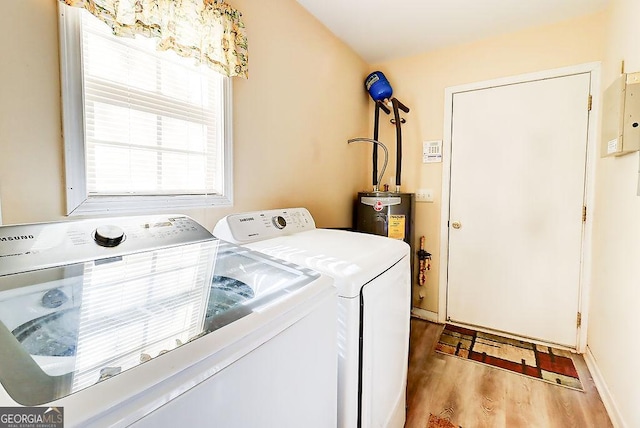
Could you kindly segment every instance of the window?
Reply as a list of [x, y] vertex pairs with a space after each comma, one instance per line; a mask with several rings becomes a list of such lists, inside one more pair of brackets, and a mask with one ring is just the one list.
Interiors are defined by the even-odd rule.
[[204, 66], [197, 66], [192, 59], [182, 58], [170, 51], [156, 52], [154, 39], [139, 36], [134, 39], [113, 36], [109, 27], [85, 11], [60, 4], [60, 31], [67, 202], [67, 214], [97, 214], [201, 207], [231, 204], [231, 79], [223, 76]]

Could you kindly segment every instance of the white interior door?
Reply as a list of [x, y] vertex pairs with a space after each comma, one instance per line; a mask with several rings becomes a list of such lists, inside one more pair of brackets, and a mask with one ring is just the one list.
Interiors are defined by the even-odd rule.
[[577, 318], [579, 298], [583, 227], [582, 212], [584, 201], [586, 153], [589, 114], [587, 106], [590, 88], [590, 73], [583, 73], [560, 77], [457, 93], [453, 95], [447, 300], [447, 318], [454, 321], [573, 347], [577, 344]]

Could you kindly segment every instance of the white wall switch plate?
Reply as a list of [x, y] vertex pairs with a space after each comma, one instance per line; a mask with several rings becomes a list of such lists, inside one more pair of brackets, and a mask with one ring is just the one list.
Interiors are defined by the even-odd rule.
[[434, 193], [432, 189], [418, 189], [416, 192], [416, 202], [434, 202]]

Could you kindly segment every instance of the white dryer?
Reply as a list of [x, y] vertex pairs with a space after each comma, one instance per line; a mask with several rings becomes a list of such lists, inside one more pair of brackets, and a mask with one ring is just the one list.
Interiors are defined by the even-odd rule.
[[309, 211], [303, 208], [292, 208], [230, 215], [219, 221], [213, 232], [216, 237], [326, 274], [334, 278], [338, 293], [338, 426], [342, 428], [363, 427], [404, 427], [406, 413], [406, 395], [410, 318], [410, 248], [405, 242], [380, 236], [339, 230], [317, 229]]

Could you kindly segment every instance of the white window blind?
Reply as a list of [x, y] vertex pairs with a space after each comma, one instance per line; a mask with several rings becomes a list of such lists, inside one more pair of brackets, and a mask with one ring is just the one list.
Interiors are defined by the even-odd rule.
[[[231, 195], [230, 122], [230, 79], [204, 66], [196, 66], [193, 59], [183, 58], [171, 51], [159, 52], [155, 49], [156, 39], [139, 36], [135, 38], [113, 36], [109, 27], [82, 9], [61, 6], [61, 44], [67, 176], [67, 213], [84, 214], [182, 208], [229, 204]], [[78, 127], [78, 118], [82, 119], [83, 127]]]
[[141, 37], [134, 39], [113, 36], [106, 25], [87, 13], [82, 13], [83, 37], [85, 135], [87, 171], [87, 186], [89, 194], [199, 194], [216, 193], [219, 180], [217, 175], [221, 136], [218, 115], [222, 109], [220, 97], [222, 76], [203, 67], [197, 68], [171, 52], [156, 52], [154, 39]]

